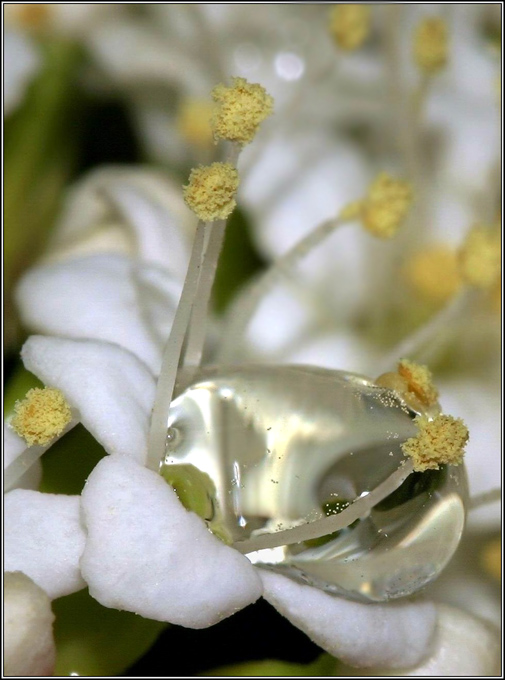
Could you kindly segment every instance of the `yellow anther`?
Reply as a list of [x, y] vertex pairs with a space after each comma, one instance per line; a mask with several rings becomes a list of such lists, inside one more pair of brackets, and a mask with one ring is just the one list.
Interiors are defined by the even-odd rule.
[[210, 147], [213, 142], [213, 135], [211, 123], [211, 119], [215, 108], [211, 102], [203, 99], [187, 99], [182, 102], [178, 112], [176, 122], [177, 130], [186, 141], [193, 146], [200, 149], [205, 149]]
[[409, 183], [394, 179], [386, 173], [380, 173], [372, 184], [366, 197], [362, 203], [362, 218], [363, 224], [368, 231], [379, 238], [390, 238], [396, 234], [412, 203], [412, 189]]
[[273, 99], [261, 85], [250, 83], [242, 77], [232, 78], [233, 87], [227, 87], [221, 83], [212, 90], [212, 97], [217, 104], [212, 121], [213, 129], [215, 138], [228, 140], [244, 145], [252, 141], [261, 122], [267, 118], [273, 111]]
[[47, 444], [62, 432], [72, 419], [71, 409], [60, 390], [52, 388], [34, 388], [28, 391], [25, 399], [16, 402], [14, 409], [15, 414], [9, 425], [31, 446], [37, 444], [43, 445]]
[[184, 199], [189, 208], [203, 221], [208, 222], [227, 218], [236, 206], [235, 196], [239, 183], [239, 174], [232, 164], [215, 162], [209, 166], [200, 166], [191, 171], [188, 185], [184, 186]]
[[416, 29], [414, 38], [413, 51], [414, 60], [420, 70], [426, 74], [431, 75], [435, 74], [439, 71], [446, 65], [448, 56], [448, 32], [446, 23], [441, 17], [427, 17], [420, 22]]
[[339, 48], [349, 51], [359, 48], [367, 38], [370, 32], [371, 18], [370, 7], [365, 5], [349, 4], [336, 5], [331, 9], [329, 17], [329, 30]]
[[462, 463], [464, 452], [464, 448], [469, 438], [468, 430], [462, 420], [448, 415], [440, 415], [432, 419], [422, 415], [414, 419], [419, 431], [417, 435], [405, 441], [401, 446], [404, 454], [412, 458], [415, 471], [424, 471], [430, 469], [439, 469], [440, 464], [458, 465]]
[[470, 231], [460, 251], [460, 258], [461, 274], [467, 283], [481, 289], [490, 289], [495, 285], [501, 274], [501, 237], [499, 229], [493, 226], [481, 225], [476, 225]]
[[490, 541], [485, 547], [481, 555], [481, 563], [484, 570], [495, 579], [500, 582], [502, 574], [501, 561], [501, 541], [499, 537], [497, 539]]
[[405, 401], [407, 405], [415, 411], [424, 414], [429, 411], [432, 416], [434, 412], [431, 407], [438, 405], [438, 391], [434, 385], [432, 379], [432, 374], [426, 366], [417, 364], [406, 359], [401, 359], [398, 364], [397, 372], [391, 372], [385, 373], [378, 377], [375, 382], [380, 387], [384, 387], [397, 393], [398, 396]]
[[437, 389], [433, 383], [432, 374], [426, 366], [415, 363], [406, 359], [401, 359], [398, 364], [398, 374], [406, 380], [408, 387], [408, 391], [413, 393], [425, 406], [431, 406], [437, 403], [439, 394]]
[[363, 206], [363, 201], [357, 200], [345, 205], [339, 214], [339, 219], [346, 221], [354, 220], [361, 217]]
[[458, 255], [456, 251], [445, 245], [433, 245], [412, 255], [407, 261], [403, 269], [403, 276], [407, 283], [421, 300], [441, 306], [455, 295], [461, 287], [462, 282], [459, 268]]

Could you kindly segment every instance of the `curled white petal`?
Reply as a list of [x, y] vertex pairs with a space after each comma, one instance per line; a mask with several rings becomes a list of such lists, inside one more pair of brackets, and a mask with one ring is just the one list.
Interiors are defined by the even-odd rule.
[[428, 602], [405, 603], [390, 603], [383, 605], [355, 603], [324, 593], [313, 587], [299, 584], [284, 576], [261, 570], [261, 576], [264, 586], [264, 597], [295, 625], [305, 632], [314, 642], [331, 654], [351, 665], [364, 668], [376, 665], [396, 668], [415, 664], [425, 657], [433, 638], [436, 621], [435, 607]]
[[80, 574], [79, 559], [84, 548], [85, 536], [80, 520], [79, 497], [41, 493], [34, 491], [17, 489], [6, 494], [4, 506], [4, 530], [5, 569], [9, 571], [21, 571], [27, 575], [53, 599], [82, 589], [85, 585]]
[[24, 677], [32, 677], [49, 676], [53, 674], [55, 661], [55, 647], [52, 628], [54, 616], [51, 610], [51, 602], [46, 593], [27, 576], [21, 572], [5, 573], [4, 580], [4, 670], [5, 676]]
[[[72, 187], [67, 196], [53, 238], [51, 253], [55, 249], [65, 255], [69, 250], [85, 254], [97, 250], [135, 255], [142, 261], [160, 265], [182, 280], [185, 273], [189, 256], [189, 245], [194, 228], [195, 217], [184, 203], [180, 186], [164, 173], [140, 167], [107, 166], [90, 172]], [[114, 233], [114, 238], [104, 239], [107, 232], [111, 238]]]
[[499, 677], [501, 672], [501, 637], [498, 629], [486, 622], [452, 607], [441, 605], [437, 607], [438, 617], [434, 643], [429, 655], [422, 663], [414, 667], [399, 669], [372, 668], [365, 672], [339, 664], [336, 675], [347, 677], [356, 676], [366, 676], [375, 677], [379, 676], [424, 677]]
[[104, 447], [108, 453], [117, 453], [143, 461], [146, 455], [149, 420], [155, 392], [155, 380], [145, 365], [129, 352], [116, 345], [96, 341], [31, 336], [22, 348], [22, 356], [25, 367], [33, 373], [47, 385], [60, 389], [70, 404], [79, 411], [82, 423]]
[[[153, 371], [157, 371], [161, 360], [162, 341], [153, 335], [152, 328], [156, 328], [156, 318], [152, 319], [151, 302], [154, 295], [160, 297], [165, 305], [163, 319], [165, 329], [172, 321], [181, 288], [166, 271], [156, 269], [155, 278], [127, 257], [113, 254], [101, 254], [32, 268], [22, 279], [18, 287], [16, 297], [25, 326], [35, 332], [72, 338], [88, 338], [113, 342], [129, 350], [144, 361]], [[146, 278], [152, 280], [149, 290], [142, 281]]]
[[201, 519], [184, 509], [173, 491], [159, 475], [126, 459], [112, 456], [101, 461], [90, 476], [82, 495], [82, 505], [88, 536], [81, 564], [82, 573], [89, 586], [91, 595], [105, 606], [136, 612], [145, 617], [195, 628], [203, 628], [214, 624], [256, 600], [261, 595], [261, 582], [255, 570], [245, 557], [222, 543], [209, 532]]

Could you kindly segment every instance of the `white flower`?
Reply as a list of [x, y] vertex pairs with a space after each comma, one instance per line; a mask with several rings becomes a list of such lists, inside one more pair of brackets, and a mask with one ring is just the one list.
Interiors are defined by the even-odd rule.
[[20, 677], [33, 676], [38, 677], [51, 674], [54, 665], [55, 653], [55, 648], [52, 636], [52, 625], [54, 618], [50, 604], [50, 600], [46, 593], [22, 572], [8, 573], [4, 577], [4, 605], [5, 643], [4, 671], [7, 676], [15, 676]]
[[[334, 598], [310, 587], [294, 585], [285, 576], [264, 574], [251, 565], [247, 559], [212, 536], [198, 517], [182, 508], [173, 491], [159, 475], [139, 465], [145, 459], [149, 413], [154, 394], [154, 379], [142, 363], [127, 351], [109, 343], [34, 336], [24, 346], [23, 357], [26, 367], [44, 381], [62, 390], [71, 405], [81, 413], [82, 422], [112, 455], [101, 461], [89, 477], [81, 501], [83, 527], [79, 522], [78, 498], [15, 490], [6, 495], [5, 512], [7, 569], [24, 572], [54, 598], [80, 588], [83, 584], [77, 576], [79, 569], [93, 596], [105, 605], [137, 612], [144, 616], [197, 628], [212, 625], [263, 595], [324, 648], [351, 664], [399, 667], [420, 662], [429, 647], [436, 622], [436, 610], [430, 602], [385, 605], [365, 605]], [[361, 621], [359, 629], [349, 633], [349, 621]], [[96, 392], [92, 400], [83, 385]], [[320, 614], [327, 619], [327, 626], [321, 626]], [[294, 602], [306, 603], [293, 611]], [[34, 521], [34, 516], [44, 517], [44, 522]], [[293, 587], [297, 592], [293, 601]]]
[[[321, 646], [347, 664], [399, 669], [424, 663], [433, 652], [434, 635], [446, 654], [452, 653], [452, 638], [435, 632], [436, 626], [453, 625], [453, 618], [427, 601], [364, 606], [329, 596], [312, 587], [299, 585], [280, 575], [264, 573], [251, 565], [248, 560], [210, 535], [201, 519], [182, 508], [169, 486], [157, 474], [143, 467], [146, 458], [148, 428], [159, 358], [146, 354], [147, 339], [161, 317], [170, 325], [171, 315], [166, 307], [150, 316], [142, 314], [142, 296], [124, 302], [116, 326], [108, 322], [108, 307], [103, 314], [90, 314], [99, 297], [107, 301], [112, 315], [119, 306], [130, 276], [124, 272], [135, 268], [140, 280], [151, 265], [141, 257], [100, 254], [82, 258], [74, 257], [42, 265], [28, 274], [20, 285], [19, 299], [26, 322], [37, 330], [66, 337], [30, 337], [23, 350], [24, 365], [47, 385], [60, 388], [84, 425], [111, 455], [100, 462], [91, 474], [79, 504], [78, 497], [55, 496], [17, 489], [6, 496], [6, 552], [8, 569], [23, 571], [54, 598], [73, 591], [87, 583], [93, 596], [107, 606], [138, 612], [144, 616], [198, 628], [211, 625], [262, 595]], [[130, 202], [121, 214], [134, 223], [139, 204], [143, 215], [152, 215], [152, 196], [149, 181], [140, 193], [133, 174], [125, 182], [131, 189]], [[158, 211], [158, 219], [142, 222], [147, 243], [174, 206]], [[495, 659], [481, 658], [477, 648], [472, 657], [486, 673]], [[488, 626], [471, 617], [468, 623], [494, 638]], [[164, 292], [162, 267], [153, 292]], [[86, 213], [79, 212], [79, 217], [92, 234], [95, 221], [82, 219]], [[51, 535], [51, 551], [47, 551], [47, 535]], [[123, 176], [116, 187], [120, 196]], [[103, 221], [103, 213], [98, 211], [98, 222]], [[67, 298], [59, 301], [61, 290]], [[45, 521], [33, 521], [36, 515]]]

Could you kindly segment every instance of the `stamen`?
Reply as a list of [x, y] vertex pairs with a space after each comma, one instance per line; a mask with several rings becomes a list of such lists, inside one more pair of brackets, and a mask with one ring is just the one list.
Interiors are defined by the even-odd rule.
[[415, 411], [420, 412], [424, 414], [430, 407], [437, 405], [438, 399], [438, 391], [432, 381], [432, 374], [426, 366], [415, 363], [403, 358], [398, 364], [397, 373], [391, 372], [383, 374], [375, 381], [378, 386], [385, 387], [394, 391]]
[[414, 421], [419, 429], [417, 436], [409, 439], [401, 445], [402, 451], [412, 459], [415, 471], [424, 471], [430, 469], [439, 469], [440, 464], [460, 465], [463, 461], [464, 449], [469, 437], [468, 430], [461, 419], [446, 415], [440, 415], [432, 419], [425, 416], [417, 416]]
[[273, 99], [260, 84], [251, 84], [243, 78], [232, 78], [233, 86], [228, 88], [222, 84], [216, 86], [212, 92], [212, 97], [218, 105], [214, 112], [212, 123], [215, 139], [223, 139], [245, 145], [251, 142], [256, 134], [260, 125], [273, 111]]
[[396, 234], [412, 203], [412, 190], [409, 183], [395, 179], [383, 172], [379, 174], [372, 184], [362, 205], [362, 219], [364, 227], [371, 233], [380, 238], [390, 238]]
[[407, 382], [409, 391], [414, 393], [417, 397], [425, 406], [433, 406], [438, 400], [439, 393], [432, 381], [432, 375], [427, 366], [417, 364], [406, 359], [400, 359], [398, 366], [398, 372]]
[[204, 250], [206, 224], [200, 221], [197, 227], [189, 264], [183, 288], [169, 337], [164, 351], [160, 373], [157, 384], [155, 400], [151, 418], [147, 459], [146, 466], [157, 472], [165, 455], [167, 426], [167, 420], [175, 386], [177, 373], [183, 360], [182, 354], [197, 290]]
[[360, 47], [369, 36], [371, 23], [371, 16], [370, 7], [365, 5], [351, 4], [342, 4], [334, 7], [330, 10], [329, 19], [329, 30], [339, 48], [347, 51], [351, 51]]
[[[218, 261], [225, 234], [225, 220], [236, 206], [235, 196], [239, 183], [239, 177], [236, 166], [240, 149], [239, 140], [234, 140], [230, 152], [230, 162], [201, 166], [191, 171], [188, 185], [183, 188], [185, 201], [200, 219], [196, 233], [185, 282], [170, 335], [164, 352], [152, 415], [146, 465], [157, 472], [165, 456], [167, 421], [178, 372], [182, 368], [195, 367], [200, 363], [205, 339], [205, 329], [210, 297]], [[224, 125], [231, 110], [244, 124], [243, 129], [257, 127], [262, 118], [258, 111], [259, 99], [263, 99], [263, 114], [272, 104], [272, 100], [259, 85], [251, 85], [242, 79], [235, 79], [232, 97], [225, 86], [218, 86], [213, 98], [221, 102], [221, 114]], [[210, 234], [206, 241], [205, 230]]]
[[177, 129], [180, 134], [189, 144], [198, 149], [207, 150], [213, 145], [213, 135], [211, 123], [211, 119], [215, 108], [212, 103], [204, 99], [191, 98], [183, 101], [180, 107], [177, 115], [176, 124]]
[[191, 171], [188, 185], [184, 186], [184, 199], [189, 208], [204, 222], [210, 222], [221, 219], [226, 219], [232, 212], [236, 206], [235, 195], [239, 185], [239, 176], [237, 170], [232, 164], [215, 162], [208, 166], [200, 166]]
[[333, 515], [286, 530], [258, 535], [252, 538], [235, 543], [233, 547], [243, 554], [249, 553], [268, 548], [273, 548], [307, 541], [326, 536], [334, 532], [345, 528], [357, 520], [367, 515], [373, 507], [386, 498], [403, 484], [405, 480], [414, 471], [412, 461], [404, 461], [391, 475], [368, 494], [358, 498], [337, 515]]
[[21, 477], [45, 452], [55, 441], [63, 436], [79, 422], [78, 412], [68, 405], [63, 394], [59, 390], [51, 388], [32, 388], [27, 394], [25, 400], [16, 402], [14, 416], [8, 425], [28, 443], [27, 448], [6, 467], [4, 473], [4, 491], [7, 492], [14, 488]]
[[46, 445], [60, 435], [72, 419], [72, 411], [60, 389], [46, 388], [34, 388], [29, 390], [24, 400], [15, 402], [14, 410], [15, 414], [10, 422], [10, 426], [27, 442], [28, 446], [37, 445]]
[[440, 71], [446, 65], [448, 57], [448, 32], [446, 23], [441, 17], [429, 17], [422, 20], [417, 27], [414, 35], [413, 52], [414, 61], [420, 70], [427, 75], [433, 75]]
[[501, 271], [501, 237], [499, 229], [493, 226], [481, 225], [476, 225], [470, 231], [460, 251], [460, 259], [461, 273], [466, 283], [481, 289], [490, 289], [500, 277]]
[[197, 367], [201, 362], [206, 332], [206, 320], [214, 281], [220, 254], [223, 246], [226, 224], [226, 220], [218, 220], [212, 224], [210, 234], [204, 256], [204, 263], [199, 280], [188, 330], [184, 361], [184, 365]]
[[457, 295], [425, 324], [404, 339], [395, 347], [390, 352], [381, 362], [380, 372], [385, 372], [396, 360], [398, 356], [409, 356], [427, 361], [429, 356], [432, 360], [444, 348], [455, 332], [456, 324], [463, 316], [465, 311], [472, 305], [474, 291], [464, 290]]
[[450, 300], [461, 289], [462, 281], [459, 269], [458, 256], [456, 251], [445, 245], [433, 245], [414, 254], [408, 259], [403, 269], [403, 276], [406, 282], [420, 300], [430, 303], [438, 307]]

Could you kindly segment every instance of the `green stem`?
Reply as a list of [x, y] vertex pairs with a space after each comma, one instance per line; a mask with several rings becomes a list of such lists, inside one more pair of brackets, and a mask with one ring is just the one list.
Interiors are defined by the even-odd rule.
[[52, 40], [41, 46], [44, 56], [44, 69], [31, 88], [22, 107], [7, 120], [5, 127], [5, 181], [4, 188], [5, 252], [4, 261], [5, 267], [4, 280], [8, 294], [17, 276], [39, 253], [45, 242], [56, 213], [61, 188], [69, 176], [74, 156], [72, 143], [77, 129], [76, 120], [75, 74], [80, 60], [80, 50], [74, 43]]

